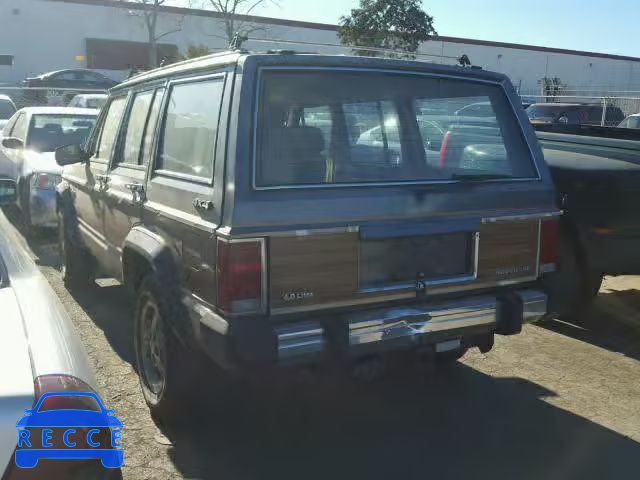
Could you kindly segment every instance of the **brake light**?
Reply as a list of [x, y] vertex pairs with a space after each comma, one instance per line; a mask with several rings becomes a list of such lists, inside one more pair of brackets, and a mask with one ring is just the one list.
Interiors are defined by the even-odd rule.
[[439, 168], [444, 168], [446, 164], [446, 159], [449, 141], [450, 141], [452, 134], [449, 130], [444, 135], [443, 137], [440, 151]]
[[263, 307], [262, 303], [263, 281], [263, 241], [257, 239], [229, 242], [218, 239], [217, 246], [217, 304], [220, 309], [232, 313], [247, 313], [260, 311]]
[[557, 219], [547, 220], [542, 222], [540, 253], [540, 262], [542, 265], [555, 264], [558, 260], [558, 235], [559, 223]]
[[[95, 393], [92, 388], [82, 381], [75, 377], [67, 375], [47, 375], [37, 377], [34, 383], [35, 394], [37, 403], [41, 396], [46, 393], [67, 391], [72, 392], [90, 392]], [[66, 396], [46, 397], [39, 408], [39, 411], [44, 411], [62, 409], [80, 409], [85, 410], [100, 411], [100, 408], [92, 397], [73, 395]]]

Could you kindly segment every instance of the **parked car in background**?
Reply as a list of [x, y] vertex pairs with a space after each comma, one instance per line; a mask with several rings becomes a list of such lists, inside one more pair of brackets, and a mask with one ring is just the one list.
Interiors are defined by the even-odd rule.
[[73, 97], [69, 103], [67, 107], [74, 108], [84, 108], [101, 109], [107, 101], [108, 95], [106, 94], [78, 94]]
[[640, 202], [640, 131], [594, 126], [562, 125], [537, 125], [537, 135], [542, 146], [545, 158], [553, 177], [564, 214], [561, 219], [559, 232], [563, 256], [565, 274], [561, 281], [563, 292], [564, 306], [556, 308], [556, 312], [569, 315], [576, 321], [598, 293], [604, 275], [640, 275], [640, 250], [638, 246], [640, 227], [640, 215], [637, 206]]
[[9, 96], [5, 95], [0, 95], [0, 129], [4, 128], [9, 119], [14, 115], [17, 109], [13, 101]]
[[[567, 124], [590, 125], [601, 125], [602, 121], [603, 109], [603, 105], [591, 105], [575, 103], [537, 103], [529, 106], [526, 110], [528, 116], [532, 124]], [[605, 126], [616, 126], [624, 119], [624, 115], [621, 109], [616, 106], [608, 106], [606, 110], [605, 121]]]
[[62, 169], [55, 161], [55, 150], [63, 145], [83, 143], [89, 134], [96, 120], [99, 111], [94, 109], [77, 109], [62, 107], [28, 107], [18, 111], [5, 127], [0, 148], [0, 164], [11, 165], [12, 177], [18, 182], [18, 204], [22, 213], [25, 232], [29, 234], [33, 227], [57, 227], [55, 188], [61, 177]]
[[636, 113], [638, 114], [634, 114], [630, 115], [623, 120], [618, 126], [618, 128], [640, 129], [640, 113]]
[[[97, 271], [118, 278], [137, 296], [132, 329], [142, 392], [154, 417], [185, 415], [185, 400], [204, 382], [216, 385], [221, 399], [228, 391], [224, 376], [239, 373], [265, 378], [281, 365], [338, 365], [355, 375], [364, 367], [385, 362], [394, 351], [453, 363], [474, 346], [486, 353], [492, 348], [495, 334], [518, 334], [524, 323], [542, 319], [549, 313], [545, 282], [556, 266], [554, 231], [558, 216], [553, 185], [538, 142], [507, 76], [468, 68], [378, 58], [225, 52], [142, 74], [115, 87], [85, 148], [78, 144], [58, 149], [55, 159], [66, 168], [57, 191], [65, 282], [71, 289], [90, 281]], [[493, 117], [476, 123], [453, 113], [476, 102], [487, 102]], [[213, 363], [198, 374], [194, 351], [206, 353]], [[448, 128], [435, 153], [428, 131], [438, 138]]]
[[42, 74], [38, 76], [26, 78], [23, 82], [23, 87], [38, 88], [42, 88], [43, 90], [26, 91], [26, 97], [28, 101], [35, 102], [44, 102], [46, 105], [47, 97], [47, 90], [55, 91], [65, 89], [62, 92], [60, 101], [62, 105], [66, 105], [75, 94], [82, 93], [90, 93], [97, 90], [108, 90], [119, 83], [99, 73], [85, 69], [67, 69]]
[[[14, 462], [14, 454], [18, 441], [16, 422], [46, 393], [56, 391], [73, 391], [96, 392], [97, 386], [87, 355], [70, 319], [56, 295], [29, 255], [4, 213], [0, 210], [0, 338], [0, 363], [3, 367], [3, 376], [0, 385], [0, 477], [9, 479], [21, 477]], [[83, 462], [59, 461], [46, 467], [46, 476], [53, 478], [71, 478], [75, 471], [76, 478], [103, 478], [105, 469], [99, 464], [92, 466]], [[0, 206], [14, 203], [16, 196], [16, 183], [10, 179], [0, 179]], [[82, 402], [76, 403], [71, 399], [66, 408], [82, 408]], [[84, 476], [80, 475], [78, 469], [83, 469]], [[84, 471], [85, 466], [92, 471]]]

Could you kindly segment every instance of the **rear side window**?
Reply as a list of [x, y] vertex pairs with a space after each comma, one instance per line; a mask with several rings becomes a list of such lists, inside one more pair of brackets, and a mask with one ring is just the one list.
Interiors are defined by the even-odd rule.
[[427, 76], [391, 73], [334, 71], [264, 71], [261, 76], [259, 111], [257, 130], [255, 184], [258, 188], [291, 185], [350, 184], [396, 182], [448, 181], [457, 179], [536, 178], [536, 169], [513, 110], [501, 86], [453, 79], [435, 79]]
[[103, 125], [96, 156], [99, 158], [109, 158], [113, 149], [118, 134], [119, 128], [126, 104], [126, 97], [117, 97], [110, 103]]
[[122, 148], [122, 154], [118, 163], [122, 163], [134, 165], [138, 165], [142, 163], [142, 142], [149, 113], [153, 99], [153, 90], [147, 92], [139, 93], [134, 96], [126, 127], [126, 131], [124, 135], [124, 144]]
[[216, 139], [224, 86], [224, 77], [174, 85], [170, 90], [159, 148], [158, 169], [207, 179], [212, 178], [214, 158], [214, 150]]

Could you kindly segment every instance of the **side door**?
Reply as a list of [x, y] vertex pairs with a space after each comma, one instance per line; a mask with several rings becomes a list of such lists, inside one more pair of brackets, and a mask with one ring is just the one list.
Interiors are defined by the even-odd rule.
[[182, 276], [189, 290], [203, 299], [211, 299], [214, 274], [214, 247], [212, 243], [213, 234], [220, 221], [221, 209], [221, 178], [216, 184], [217, 191], [214, 196], [214, 163], [223, 161], [225, 150], [225, 136], [228, 114], [230, 95], [227, 86], [227, 71], [211, 75], [181, 79], [169, 82], [159, 124], [154, 164], [147, 183], [147, 201], [144, 208], [143, 221], [150, 229], [162, 233], [182, 259]]
[[141, 222], [142, 206], [146, 198], [145, 184], [148, 166], [152, 157], [153, 141], [165, 87], [148, 87], [145, 89], [133, 92], [129, 101], [129, 107], [124, 119], [119, 141], [115, 150], [109, 172], [108, 187], [105, 191], [105, 233], [110, 252], [109, 269], [117, 272], [120, 268], [120, 256], [125, 238], [133, 226]]
[[75, 199], [75, 206], [79, 229], [85, 244], [89, 249], [103, 264], [109, 257], [108, 247], [104, 230], [104, 193], [108, 186], [108, 168], [118, 137], [127, 99], [126, 95], [112, 97], [101, 114], [93, 134], [88, 143], [88, 152], [90, 156], [88, 162], [65, 167], [64, 178], [69, 184]]

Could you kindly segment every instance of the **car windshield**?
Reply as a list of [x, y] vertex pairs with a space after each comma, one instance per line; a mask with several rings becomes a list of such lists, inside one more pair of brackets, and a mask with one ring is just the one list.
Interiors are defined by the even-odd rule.
[[86, 107], [89, 108], [99, 109], [103, 107], [106, 102], [107, 98], [106, 96], [104, 97], [93, 97], [87, 98], [86, 103]]
[[36, 114], [32, 117], [31, 124], [27, 138], [27, 145], [30, 149], [41, 152], [51, 152], [62, 146], [73, 144], [83, 144], [91, 130], [96, 120], [96, 116], [82, 115], [72, 115]]
[[0, 120], [5, 120], [10, 118], [16, 112], [16, 108], [15, 107], [12, 103], [6, 100], [0, 100]]
[[424, 76], [370, 72], [265, 71], [262, 78], [255, 179], [257, 187], [273, 187], [289, 185], [326, 185], [371, 183], [449, 181], [472, 177], [476, 179], [515, 178], [533, 178], [535, 174], [530, 155], [510, 103], [500, 86], [461, 80], [437, 79]]

